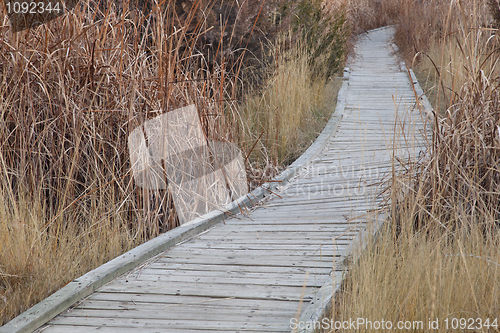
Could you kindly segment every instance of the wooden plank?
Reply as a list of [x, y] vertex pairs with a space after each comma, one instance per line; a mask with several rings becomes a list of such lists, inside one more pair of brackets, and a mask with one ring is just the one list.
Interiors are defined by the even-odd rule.
[[208, 240], [217, 240], [221, 238], [226, 242], [236, 242], [242, 244], [249, 244], [253, 242], [260, 244], [319, 244], [334, 244], [333, 239], [338, 240], [351, 240], [355, 235], [343, 234], [337, 235], [318, 233], [318, 235], [313, 235], [306, 233], [297, 233], [297, 236], [281, 235], [268, 235], [270, 234], [260, 233], [245, 233], [241, 235], [235, 234], [227, 235], [229, 234], [213, 234], [207, 235], [199, 239]]
[[212, 297], [190, 296], [165, 295], [137, 293], [111, 293], [99, 292], [94, 294], [78, 307], [84, 306], [88, 302], [118, 302], [127, 306], [131, 303], [139, 306], [143, 305], [147, 305], [155, 307], [160, 311], [169, 308], [174, 308], [180, 306], [194, 306], [221, 307], [241, 309], [261, 309], [265, 311], [272, 309], [287, 309], [293, 311], [297, 309], [298, 303], [293, 301], [265, 299], [261, 300], [253, 299], [246, 299], [243, 303], [240, 299], [233, 297]]
[[310, 223], [306, 224], [273, 224], [269, 225], [261, 224], [248, 225], [242, 224], [227, 224], [227, 229], [221, 230], [219, 231], [226, 234], [230, 232], [253, 232], [262, 233], [266, 232], [279, 233], [289, 233], [293, 237], [295, 233], [299, 232], [306, 233], [329, 232], [333, 233], [342, 232], [355, 228], [357, 226], [347, 223], [339, 223], [338, 226], [332, 223], [328, 224], [319, 224]]
[[[306, 193], [300, 196], [289, 196], [282, 200], [277, 200], [271, 204], [267, 204], [265, 208], [273, 208], [275, 207], [285, 209], [289, 212], [298, 211], [303, 211], [304, 209], [317, 210], [326, 206], [331, 209], [340, 207], [341, 208], [346, 208], [354, 206], [361, 206], [366, 207], [372, 205], [374, 201], [373, 198], [366, 199], [366, 192], [363, 187], [356, 191], [352, 191], [353, 195], [346, 197], [345, 194], [341, 197], [340, 195], [333, 195], [329, 197], [322, 196], [317, 199], [315, 193]], [[348, 192], [345, 188], [338, 192], [340, 193], [344, 193]], [[377, 193], [371, 193], [375, 196]], [[306, 198], [310, 198], [307, 201]]]
[[275, 273], [279, 272], [284, 273], [297, 273], [316, 272], [327, 275], [332, 271], [331, 267], [304, 267], [296, 266], [292, 267], [282, 266], [270, 266], [266, 265], [252, 266], [248, 266], [225, 264], [227, 265], [208, 264], [182, 263], [154, 264], [148, 265], [149, 268], [161, 270], [172, 269], [194, 270], [211, 271], [225, 271], [227, 270], [232, 271], [255, 272], [268, 272]]
[[343, 203], [331, 203], [323, 205], [311, 203], [311, 204], [304, 203], [301, 207], [292, 207], [288, 206], [284, 207], [270, 205], [265, 208], [274, 209], [276, 213], [279, 209], [281, 213], [287, 214], [302, 213], [305, 211], [310, 211], [310, 217], [313, 217], [321, 212], [329, 211], [338, 213], [341, 208], [344, 212], [355, 211], [359, 211], [366, 212], [367, 209], [372, 209], [376, 207], [376, 205], [372, 205], [373, 201], [368, 200], [364, 202], [360, 201], [354, 202], [347, 200]]
[[[43, 333], [87, 333], [91, 332], [108, 333], [136, 333], [138, 332], [137, 328], [123, 327], [117, 327], [89, 326], [63, 325], [56, 325], [52, 326], [44, 327]], [[158, 329], [145, 328], [141, 328], [139, 333], [179, 333], [179, 328], [162, 328], [160, 332]], [[180, 332], [184, 333], [212, 333], [218, 330], [203, 329], [197, 330], [184, 329]], [[240, 330], [236, 331], [223, 331], [226, 333], [240, 333]], [[289, 333], [289, 330], [285, 330], [281, 331]], [[245, 331], [248, 332], [259, 332], [257, 331]]]
[[249, 330], [263, 332], [284, 332], [283, 326], [288, 327], [289, 332], [289, 319], [280, 321], [276, 320], [273, 322], [263, 323], [248, 321], [240, 322], [221, 321], [215, 320], [210, 322], [204, 321], [179, 321], [175, 319], [168, 320], [154, 319], [144, 319], [144, 320], [128, 318], [104, 318], [64, 317], [61, 316], [54, 319], [50, 325], [67, 325], [82, 326], [113, 327], [122, 328], [120, 327], [133, 328], [137, 330], [150, 329], [164, 330], [164, 328], [169, 329], [186, 330], [184, 329], [194, 330], [207, 329], [207, 327], [213, 328], [214, 331], [231, 331], [238, 330], [245, 331]]
[[310, 300], [314, 292], [317, 288], [309, 287], [277, 286], [243, 285], [230, 285], [213, 283], [200, 285], [187, 283], [177, 283], [145, 282], [129, 281], [128, 283], [116, 285], [110, 284], [103, 286], [99, 291], [109, 293], [136, 293], [166, 295], [214, 297], [221, 298], [233, 297], [239, 299], [260, 299], [283, 300], [299, 301], [302, 292], [305, 292], [305, 299]]
[[324, 253], [321, 255], [307, 254], [309, 255], [292, 254], [288, 255], [256, 254], [236, 253], [228, 255], [221, 253], [224, 250], [213, 250], [206, 254], [195, 254], [188, 252], [172, 252], [167, 256], [163, 256], [156, 260], [155, 263], [169, 263], [182, 261], [185, 262], [197, 262], [210, 264], [212, 261], [221, 260], [218, 262], [227, 263], [231, 263], [238, 264], [243, 263], [247, 260], [248, 266], [265, 265], [272, 265], [269, 263], [280, 262], [280, 266], [293, 266], [297, 263], [310, 262], [308, 263], [321, 264], [318, 262], [331, 262], [336, 257], [340, 256], [340, 250], [338, 254], [328, 253]]
[[288, 249], [284, 250], [274, 249], [276, 250], [259, 250], [226, 248], [213, 249], [215, 248], [201, 248], [179, 247], [170, 251], [166, 254], [159, 257], [159, 261], [162, 258], [167, 258], [179, 255], [180, 256], [207, 256], [243, 257], [276, 258], [291, 256], [293, 257], [291, 258], [300, 257], [307, 259], [310, 257], [314, 258], [320, 256], [321, 254], [326, 255], [332, 252], [318, 246], [318, 247], [307, 250]]
[[348, 240], [339, 240], [334, 244], [317, 244], [313, 245], [307, 244], [308, 245], [286, 244], [257, 244], [253, 243], [247, 244], [243, 244], [222, 242], [218, 242], [192, 243], [184, 245], [185, 248], [206, 249], [233, 249], [248, 250], [271, 251], [278, 250], [301, 251], [330, 251], [342, 249], [346, 248], [350, 243]]
[[[215, 241], [216, 242], [196, 243], [186, 244], [182, 249], [190, 249], [203, 250], [207, 249], [214, 250], [229, 250], [252, 251], [256, 254], [262, 254], [262, 251], [274, 252], [275, 251], [281, 251], [291, 253], [314, 253], [316, 254], [320, 251], [331, 251], [343, 249], [351, 243], [347, 240], [339, 240], [338, 242], [329, 244], [308, 244], [304, 245], [264, 244], [245, 244], [231, 243]], [[217, 252], [211, 252], [215, 254]]]
[[298, 243], [300, 240], [315, 239], [331, 239], [335, 235], [342, 234], [350, 231], [354, 235], [359, 229], [359, 224], [348, 224], [346, 223], [336, 228], [332, 228], [326, 232], [308, 231], [294, 230], [296, 231], [281, 231], [271, 228], [267, 230], [263, 229], [259, 230], [258, 226], [251, 226], [247, 228], [242, 227], [241, 229], [234, 225], [228, 226], [228, 230], [221, 229], [212, 231], [208, 234], [200, 235], [197, 239], [212, 239], [223, 236], [233, 238], [238, 237], [254, 239], [271, 239], [273, 238], [287, 240], [296, 240]]
[[305, 219], [299, 216], [295, 215], [290, 217], [289, 219], [285, 218], [274, 218], [263, 215], [258, 219], [242, 219], [238, 220], [234, 219], [225, 221], [225, 225], [236, 226], [263, 226], [271, 228], [276, 225], [296, 225], [309, 226], [313, 228], [317, 226], [327, 225], [331, 225], [333, 220], [335, 223], [339, 223], [338, 227], [339, 229], [352, 227], [352, 223], [345, 221], [345, 213], [341, 213], [343, 214], [335, 215], [326, 214], [322, 215], [315, 215], [314, 219]]
[[[258, 223], [263, 223], [266, 221], [279, 223], [279, 221], [288, 220], [298, 220], [302, 219], [306, 223], [319, 223], [322, 221], [337, 221], [339, 227], [345, 227], [354, 224], [348, 220], [352, 217], [356, 217], [357, 216], [364, 217], [368, 214], [374, 214], [375, 211], [371, 211], [367, 212], [367, 207], [363, 210], [351, 207], [343, 207], [345, 208], [349, 208], [348, 211], [336, 209], [332, 210], [326, 208], [319, 211], [309, 211], [305, 210], [286, 215], [280, 214], [269, 215], [269, 213], [260, 211], [264, 209], [264, 206], [252, 213], [252, 220]], [[354, 213], [359, 212], [359, 214], [346, 218], [346, 213], [350, 212]], [[279, 208], [267, 208], [274, 212], [278, 212]], [[247, 219], [242, 219], [239, 221], [244, 221]]]
[[[143, 311], [156, 311], [167, 312], [173, 314], [182, 312], [193, 313], [210, 313], [214, 314], [219, 313], [237, 314], [261, 311], [268, 315], [285, 315], [289, 316], [297, 311], [298, 304], [291, 302], [286, 303], [294, 306], [280, 306], [278, 305], [287, 305], [283, 302], [279, 303], [273, 302], [266, 306], [257, 305], [253, 307], [248, 306], [244, 307], [237, 305], [238, 300], [233, 299], [232, 303], [224, 304], [211, 304], [208, 302], [197, 304], [161, 304], [157, 303], [106, 301], [100, 301], [88, 300], [76, 309], [64, 313], [65, 317], [75, 313], [75, 311], [84, 310], [120, 310]], [[77, 316], [81, 316], [84, 312], [78, 312]]]
[[[293, 267], [316, 268], [314, 267], [323, 268], [331, 268], [334, 257], [330, 258], [323, 258], [323, 260], [316, 259], [313, 261], [308, 258], [304, 258], [303, 260], [295, 260], [291, 259], [287, 261], [283, 261], [279, 259], [260, 259], [256, 257], [252, 258], [227, 258], [201, 257], [178, 256], [170, 258], [165, 258], [165, 260], [154, 262], [151, 267], [159, 268], [162, 265], [168, 265], [172, 263], [176, 263], [180, 264], [188, 262], [192, 264], [205, 265], [205, 264], [214, 265], [218, 265], [225, 266], [223, 265], [244, 266], [263, 266], [286, 267]], [[340, 257], [340, 252], [338, 256]]]
[[62, 313], [61, 317], [71, 317], [102, 318], [104, 310], [105, 310], [105, 318], [114, 319], [136, 319], [141, 320], [148, 319], [173, 320], [174, 317], [176, 321], [186, 321], [193, 322], [204, 321], [208, 322], [213, 321], [217, 321], [217, 317], [224, 317], [225, 321], [239, 323], [252, 320], [263, 322], [282, 321], [288, 321], [296, 314], [292, 311], [261, 311], [234, 309], [206, 307], [200, 307], [187, 309], [171, 307], [158, 312], [158, 309], [141, 307], [123, 309], [73, 309], [68, 312]]
[[[226, 269], [222, 270], [217, 270], [203, 269], [203, 267], [192, 267], [192, 269], [170, 268], [169, 267], [158, 269], [148, 266], [129, 273], [116, 280], [116, 281], [141, 280], [147, 276], [151, 276], [146, 278], [160, 279], [162, 276], [167, 278], [170, 277], [179, 278], [184, 277], [188, 278], [197, 277], [201, 279], [212, 278], [211, 282], [215, 281], [219, 278], [240, 278], [249, 279], [254, 278], [258, 280], [267, 279], [271, 281], [274, 279], [282, 279], [288, 281], [300, 281], [304, 282], [306, 279], [306, 272], [287, 269], [288, 270], [274, 271], [257, 271], [247, 270], [244, 266], [242, 270], [235, 266], [230, 270]], [[309, 276], [314, 280], [318, 279], [318, 277], [324, 275], [324, 270], [320, 274], [310, 273]]]
[[331, 174], [324, 174], [306, 176], [299, 182], [285, 191], [285, 196], [295, 192], [304, 192], [304, 190], [315, 189], [322, 185], [335, 185], [327, 188], [334, 188], [332, 189], [341, 188], [357, 187], [362, 184], [365, 187], [369, 187], [375, 185], [380, 184], [380, 178], [390, 172], [389, 168], [382, 169], [370, 167], [370, 168], [365, 167], [356, 172], [342, 171], [333, 173], [333, 169]]
[[233, 273], [232, 276], [218, 276], [214, 274], [206, 274], [206, 271], [187, 271], [193, 274], [190, 275], [184, 274], [178, 274], [180, 271], [171, 271], [170, 274], [155, 274], [155, 271], [163, 271], [162, 270], [155, 270], [146, 270], [136, 277], [131, 277], [119, 279], [115, 282], [120, 283], [126, 283], [129, 281], [166, 282], [180, 282], [204, 284], [216, 281], [220, 284], [234, 284], [257, 285], [271, 285], [282, 286], [301, 287], [305, 285], [309, 287], [321, 287], [325, 280], [324, 278], [319, 279], [309, 278], [306, 279], [304, 275], [298, 274], [291, 276], [293, 277], [272, 276], [272, 275], [264, 277], [249, 277]]

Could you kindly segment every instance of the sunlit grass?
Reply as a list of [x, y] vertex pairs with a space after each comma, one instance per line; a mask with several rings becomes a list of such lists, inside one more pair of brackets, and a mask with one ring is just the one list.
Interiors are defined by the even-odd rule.
[[[246, 140], [251, 141], [253, 137], [260, 136], [255, 152], [262, 150], [266, 151], [268, 155], [260, 155], [265, 158], [254, 158], [255, 162], [262, 165], [271, 164], [276, 166], [289, 164], [303, 152], [310, 145], [329, 118], [335, 107], [335, 98], [340, 85], [340, 79], [328, 79], [324, 76], [315, 76], [314, 71], [310, 63], [310, 55], [301, 43], [292, 43], [290, 34], [282, 34], [270, 50], [270, 58], [275, 59], [262, 89], [258, 90], [254, 95], [246, 99], [241, 109], [242, 118], [247, 121], [246, 127], [248, 131]], [[290, 48], [286, 48], [287, 44], [294, 45]]]

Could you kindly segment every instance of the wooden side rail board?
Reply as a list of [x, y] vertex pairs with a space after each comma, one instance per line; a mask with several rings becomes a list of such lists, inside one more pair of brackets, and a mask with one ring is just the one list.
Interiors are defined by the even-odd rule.
[[21, 314], [0, 328], [0, 333], [28, 333], [32, 332], [80, 300], [90, 295], [97, 289], [115, 278], [170, 248], [205, 231], [220, 222], [248, 207], [252, 206], [257, 202], [273, 193], [278, 187], [286, 185], [291, 178], [295, 176], [299, 169], [317, 156], [334, 132], [342, 115], [345, 104], [345, 91], [348, 83], [344, 82], [339, 92], [339, 100], [336, 110], [323, 130], [310, 147], [291, 165], [271, 182], [267, 183], [227, 205], [224, 211], [216, 210], [195, 219], [165, 233], [123, 254], [101, 266], [74, 280], [53, 294]]

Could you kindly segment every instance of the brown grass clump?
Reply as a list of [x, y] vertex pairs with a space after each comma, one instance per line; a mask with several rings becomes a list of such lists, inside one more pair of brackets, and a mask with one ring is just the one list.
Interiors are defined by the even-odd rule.
[[[466, 232], [453, 234], [456, 241], [452, 242], [439, 236], [424, 237], [420, 234], [408, 233], [401, 233], [397, 244], [391, 236], [393, 232], [388, 228], [382, 231], [383, 239], [375, 244], [370, 244], [370, 249], [362, 254], [358, 263], [350, 268], [349, 276], [344, 283], [342, 295], [337, 298], [336, 307], [331, 317], [334, 321], [340, 321], [364, 319], [364, 323], [357, 327], [357, 332], [374, 332], [368, 321], [380, 326], [385, 321], [384, 328], [389, 331], [390, 326], [394, 332], [398, 327], [411, 332], [498, 332], [499, 302], [500, 257], [498, 252], [499, 240], [498, 234], [490, 234], [486, 242], [483, 234], [476, 229]], [[324, 332], [343, 332], [348, 330], [328, 330]]]
[[400, 12], [407, 2], [403, 0], [328, 0], [326, 2], [329, 7], [337, 9], [337, 10], [341, 8], [346, 12], [346, 17], [351, 33], [351, 37], [356, 37], [356, 35], [360, 34], [372, 29], [394, 24], [399, 17]]
[[275, 40], [268, 43], [264, 53], [264, 66], [266, 70], [262, 76], [262, 85], [248, 93], [241, 106], [240, 115], [246, 121], [241, 128], [241, 142], [246, 144], [251, 155], [249, 169], [250, 178], [255, 178], [255, 183], [260, 183], [276, 174], [282, 166], [290, 164], [307, 149], [317, 136], [335, 108], [336, 93], [340, 87], [340, 81], [336, 78], [345, 60], [348, 31], [343, 7], [330, 6], [318, 0], [301, 0], [292, 4], [284, 3], [282, 9], [284, 14], [292, 15], [289, 19], [290, 29], [280, 32]]
[[330, 0], [328, 5], [338, 8], [344, 8], [349, 26], [354, 36], [368, 30], [388, 25], [395, 25], [396, 29], [395, 40], [401, 53], [409, 65], [413, 63], [415, 55], [421, 52], [428, 52], [436, 43], [440, 43], [447, 34], [458, 31], [461, 18], [464, 14], [484, 21], [484, 26], [493, 23], [498, 12], [497, 0], [479, 1], [459, 1], [461, 10], [457, 9], [454, 1], [446, 0], [364, 0], [357, 1], [348, 0]]
[[[304, 152], [314, 140], [322, 129], [322, 125], [328, 120], [334, 108], [336, 93], [340, 86], [340, 80], [334, 79], [330, 80], [324, 75], [314, 76], [315, 71], [309, 60], [310, 54], [302, 43], [295, 43], [291, 48], [286, 46], [292, 37], [288, 34], [278, 36], [278, 41], [272, 46], [270, 51], [274, 61], [273, 66], [267, 66], [270, 70], [263, 88], [254, 95], [246, 99], [241, 109], [242, 118], [247, 119], [248, 123], [245, 134], [247, 142], [255, 142], [258, 138], [257, 145], [254, 149], [251, 169], [254, 174], [260, 173], [265, 179], [273, 174], [272, 167], [289, 164]], [[267, 170], [263, 172], [258, 170]]]
[[412, 183], [413, 193], [407, 193], [398, 199], [399, 208], [406, 207], [406, 199], [416, 197], [423, 200], [417, 203], [418, 209], [414, 212], [416, 230], [432, 225], [442, 232], [449, 232], [473, 225], [485, 231], [495, 229], [500, 218], [498, 207], [500, 191], [500, 170], [498, 162], [500, 158], [500, 105], [498, 85], [500, 78], [498, 74], [498, 41], [492, 30], [478, 28], [484, 20], [480, 20], [480, 7], [475, 12], [477, 16], [470, 17], [471, 8], [459, 5], [451, 9], [459, 13], [457, 23], [461, 28], [451, 33], [442, 41], [446, 49], [447, 63], [436, 68], [440, 78], [447, 78], [446, 82], [437, 83], [442, 90], [441, 95], [449, 106], [442, 116], [436, 113], [432, 140], [427, 149], [427, 154], [423, 160], [412, 167], [412, 175], [409, 179]]

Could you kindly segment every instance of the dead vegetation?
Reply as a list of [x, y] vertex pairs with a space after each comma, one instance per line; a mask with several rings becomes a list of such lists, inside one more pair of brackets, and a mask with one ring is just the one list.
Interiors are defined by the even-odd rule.
[[[297, 68], [288, 68], [288, 61], [274, 62], [274, 55], [268, 51], [279, 31], [289, 31], [293, 24], [280, 1], [251, 0], [238, 2], [194, 0], [172, 1], [105, 2], [89, 1], [80, 4], [63, 16], [40, 26], [13, 34], [9, 28], [5, 12], [0, 14], [4, 25], [0, 29], [0, 315], [3, 324], [73, 279], [147, 240], [176, 226], [178, 222], [169, 192], [164, 190], [148, 191], [135, 186], [128, 157], [127, 136], [137, 125], [162, 113], [191, 104], [196, 104], [205, 134], [209, 140], [237, 143], [246, 155], [258, 146], [247, 161], [256, 170], [274, 170], [291, 158], [267, 158], [278, 149], [295, 149], [294, 129], [285, 120], [276, 125], [277, 140], [258, 141], [261, 129], [252, 123], [251, 111], [243, 112], [241, 106], [249, 91], [254, 95], [267, 89], [295, 89], [284, 84], [273, 86], [272, 82], [281, 76], [289, 78]], [[326, 96], [324, 85], [326, 74], [312, 77], [308, 70], [298, 72], [301, 89], [312, 89], [318, 94], [314, 108], [309, 108], [302, 118], [316, 124], [306, 136], [312, 138], [321, 126], [315, 117], [326, 120], [330, 111], [320, 99]], [[296, 60], [308, 67], [311, 59], [311, 49]], [[289, 44], [278, 56], [287, 59], [294, 54]], [[273, 172], [259, 172], [257, 182], [272, 176]], [[292, 36], [293, 44], [302, 38], [299, 26]], [[291, 92], [278, 92], [275, 98], [286, 98]], [[311, 8], [318, 8], [319, 1], [311, 1]]]

